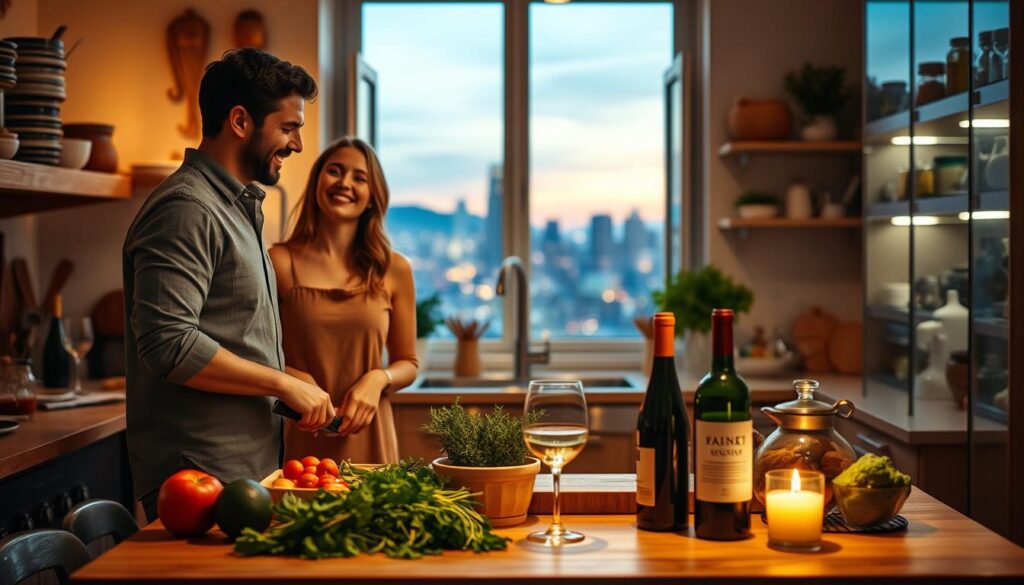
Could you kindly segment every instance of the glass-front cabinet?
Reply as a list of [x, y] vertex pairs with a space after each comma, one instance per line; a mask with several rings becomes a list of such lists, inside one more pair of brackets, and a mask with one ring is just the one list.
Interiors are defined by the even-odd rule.
[[1003, 534], [1008, 533], [1009, 485], [1007, 454], [1009, 247], [1009, 4], [1007, 0], [867, 0], [865, 10], [864, 166], [865, 170], [865, 360], [864, 395], [873, 402], [884, 399], [901, 411], [914, 429], [928, 429], [948, 442], [948, 456], [941, 480], [954, 487], [946, 491], [948, 503]]

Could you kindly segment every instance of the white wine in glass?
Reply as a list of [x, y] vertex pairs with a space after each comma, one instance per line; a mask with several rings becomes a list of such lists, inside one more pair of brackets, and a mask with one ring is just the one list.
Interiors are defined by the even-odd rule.
[[81, 382], [82, 374], [82, 359], [92, 348], [94, 339], [91, 321], [87, 316], [79, 318], [66, 318], [62, 342], [65, 349], [74, 361], [75, 369], [73, 391], [78, 394], [84, 393]]
[[551, 546], [580, 542], [585, 538], [583, 534], [567, 529], [561, 524], [560, 505], [560, 477], [562, 469], [580, 453], [586, 444], [588, 433], [587, 407], [582, 383], [578, 381], [552, 380], [540, 380], [530, 382], [524, 408], [523, 436], [529, 450], [551, 468], [553, 483], [553, 505], [552, 522], [546, 531], [531, 533], [526, 539]]

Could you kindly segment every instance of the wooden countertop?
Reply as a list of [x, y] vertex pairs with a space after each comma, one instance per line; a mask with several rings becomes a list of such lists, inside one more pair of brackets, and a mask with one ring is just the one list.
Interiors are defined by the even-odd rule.
[[0, 480], [81, 448], [125, 430], [125, 403], [110, 404], [50, 411], [38, 410], [31, 419], [18, 421], [20, 427], [12, 433], [0, 436]]
[[823, 550], [817, 553], [786, 553], [767, 548], [766, 527], [755, 517], [752, 538], [738, 542], [699, 541], [692, 534], [656, 533], [636, 531], [634, 515], [565, 515], [565, 524], [589, 536], [583, 543], [555, 551], [524, 542], [526, 533], [545, 527], [548, 516], [531, 516], [526, 525], [497, 531], [513, 539], [508, 550], [483, 554], [453, 552], [413, 561], [388, 559], [380, 555], [313, 561], [281, 557], [238, 557], [219, 531], [188, 541], [173, 538], [157, 521], [71, 576], [74, 583], [269, 583], [296, 582], [448, 583], [471, 580], [496, 584], [547, 582], [600, 584], [605, 583], [804, 583], [1019, 583], [1024, 577], [1024, 550], [915, 488], [902, 513], [911, 522], [907, 532], [887, 535], [825, 534]]

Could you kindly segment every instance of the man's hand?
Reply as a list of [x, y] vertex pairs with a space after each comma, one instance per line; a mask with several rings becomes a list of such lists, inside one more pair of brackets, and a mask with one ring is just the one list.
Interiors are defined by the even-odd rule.
[[[288, 406], [300, 413], [302, 419], [297, 423], [300, 429], [306, 431], [315, 431], [327, 425], [335, 415], [335, 410], [331, 402], [329, 394], [314, 383], [305, 381], [290, 371], [293, 377], [280, 397]], [[294, 371], [311, 381], [312, 377], [302, 372]]]
[[345, 416], [338, 433], [344, 436], [357, 433], [369, 426], [377, 412], [381, 394], [388, 383], [387, 377], [382, 370], [376, 369], [364, 374], [356, 384], [350, 388], [338, 410]]

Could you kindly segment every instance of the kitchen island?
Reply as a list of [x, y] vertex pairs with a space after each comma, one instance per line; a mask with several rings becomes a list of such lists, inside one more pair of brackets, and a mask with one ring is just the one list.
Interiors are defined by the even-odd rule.
[[823, 550], [816, 553], [789, 553], [768, 549], [766, 527], [754, 517], [752, 539], [736, 542], [699, 541], [689, 533], [656, 533], [637, 531], [633, 515], [565, 515], [565, 524], [588, 535], [583, 543], [554, 551], [525, 541], [526, 534], [548, 523], [548, 516], [530, 516], [525, 525], [496, 531], [512, 539], [507, 550], [481, 554], [454, 552], [418, 560], [392, 560], [380, 555], [314, 561], [283, 557], [242, 557], [234, 554], [224, 535], [215, 531], [197, 539], [175, 539], [157, 521], [72, 575], [72, 582], [84, 584], [141, 582], [148, 583], [337, 583], [420, 583], [483, 582], [491, 584], [536, 583], [686, 583], [713, 582], [717, 584], [790, 583], [1020, 583], [1024, 578], [1024, 550], [915, 488], [902, 513], [910, 521], [907, 532], [883, 535], [825, 534]]

